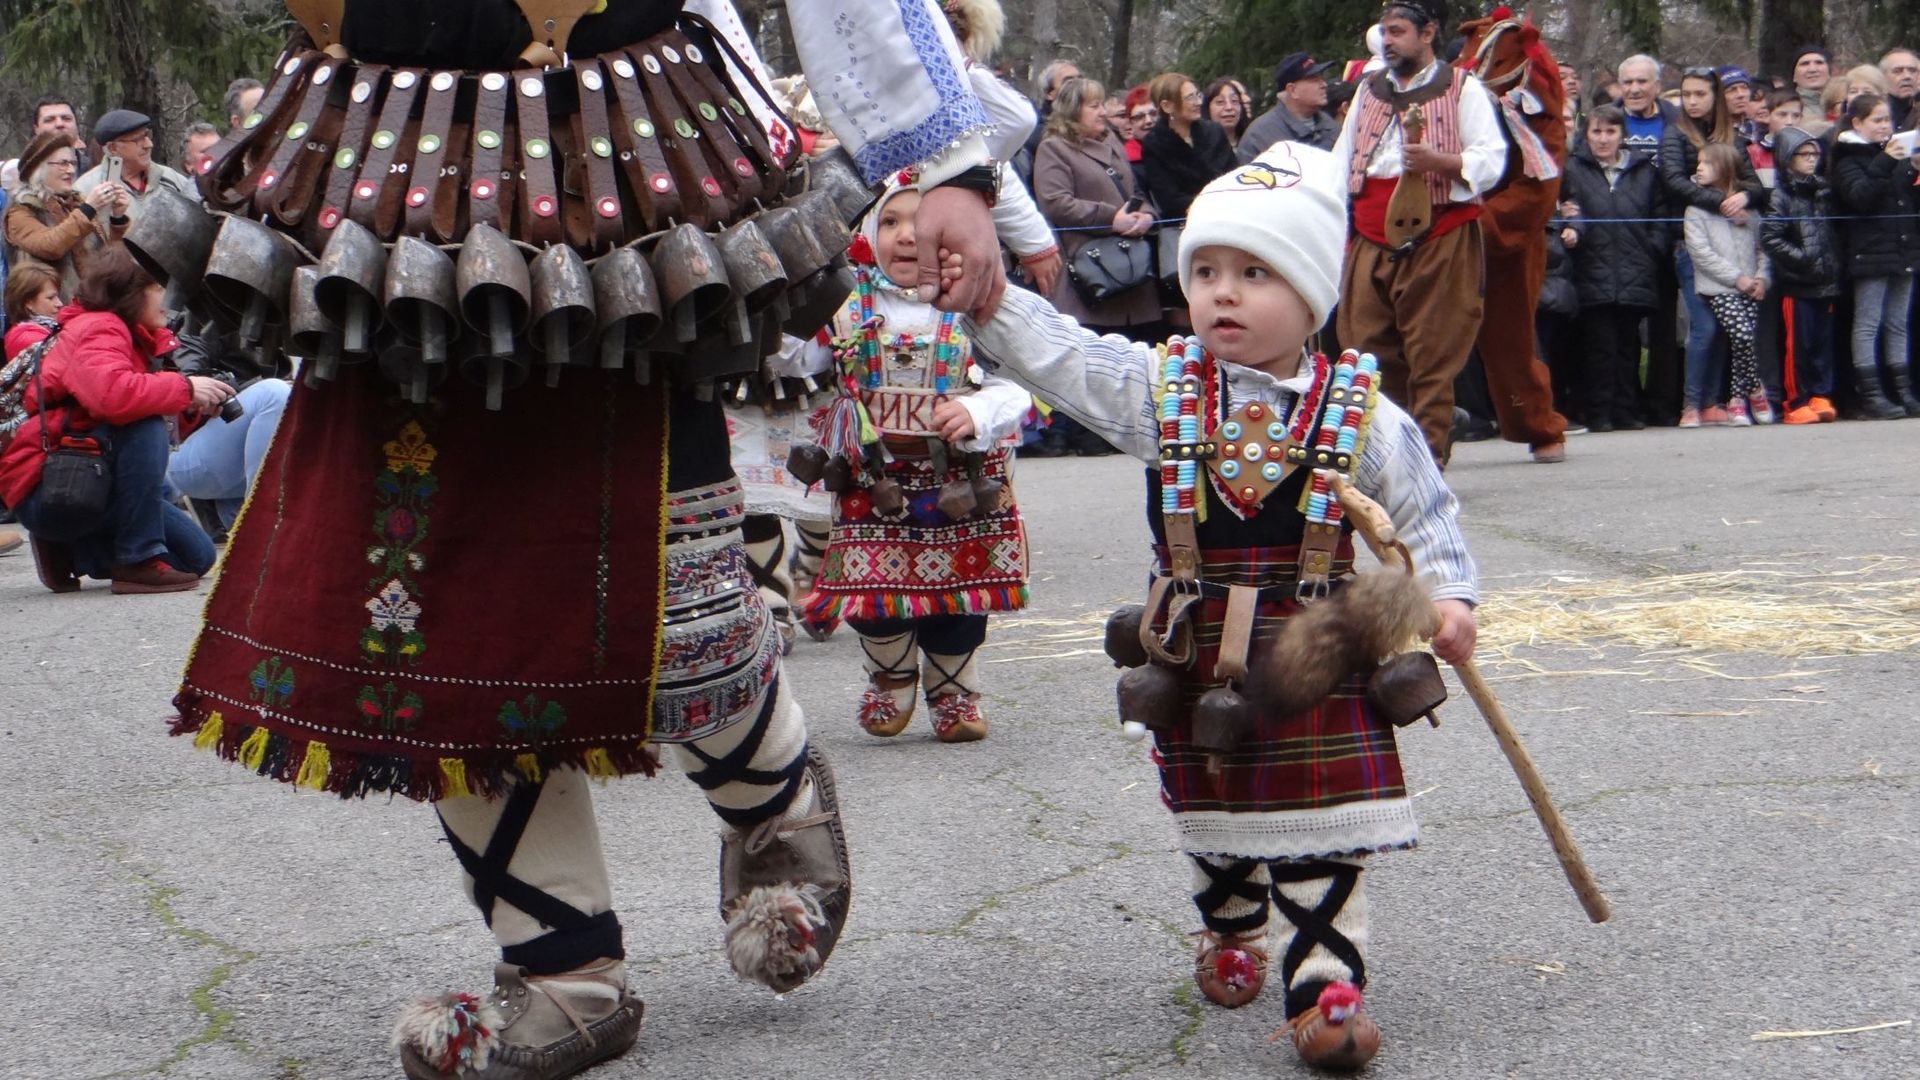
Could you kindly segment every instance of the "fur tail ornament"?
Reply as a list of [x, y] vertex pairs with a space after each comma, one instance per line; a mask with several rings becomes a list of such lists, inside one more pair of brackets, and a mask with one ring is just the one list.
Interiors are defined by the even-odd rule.
[[498, 1033], [503, 1019], [491, 1001], [467, 993], [453, 992], [436, 997], [421, 997], [403, 1009], [394, 1027], [391, 1044], [395, 1053], [409, 1046], [435, 1068], [450, 1075], [486, 1069], [499, 1044]]
[[1312, 603], [1286, 621], [1270, 645], [1256, 654], [1250, 665], [1246, 695], [1279, 715], [1294, 715], [1315, 707], [1353, 674], [1369, 671], [1383, 659], [1407, 648], [1429, 624], [1433, 607], [1420, 578], [1397, 570], [1381, 570], [1355, 575], [1330, 596]]
[[789, 989], [814, 974], [825, 962], [816, 946], [816, 929], [828, 923], [819, 899], [822, 890], [816, 885], [790, 885], [756, 886], [739, 899], [727, 914], [725, 937], [727, 957], [735, 974], [744, 980], [761, 982], [777, 990]]

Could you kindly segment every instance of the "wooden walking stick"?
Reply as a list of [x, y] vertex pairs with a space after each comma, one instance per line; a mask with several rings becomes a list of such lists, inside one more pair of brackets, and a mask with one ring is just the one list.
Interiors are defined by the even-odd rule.
[[[1565, 875], [1592, 923], [1604, 923], [1610, 918], [1610, 904], [1589, 871], [1536, 766], [1494, 694], [1470, 659], [1451, 665], [1486, 722], [1512, 768], [1546, 834]], [[1358, 490], [1336, 471], [1326, 470], [1331, 487], [1370, 549], [1384, 563], [1399, 562], [1412, 573], [1412, 558], [1383, 508]]]

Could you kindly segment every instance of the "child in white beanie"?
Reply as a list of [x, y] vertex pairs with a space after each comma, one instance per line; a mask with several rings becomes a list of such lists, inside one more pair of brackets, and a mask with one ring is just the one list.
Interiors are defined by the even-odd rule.
[[[1254, 1000], [1277, 954], [1292, 1042], [1307, 1064], [1358, 1068], [1377, 1050], [1380, 1031], [1361, 1005], [1367, 935], [1360, 867], [1369, 853], [1414, 846], [1417, 832], [1390, 722], [1409, 722], [1368, 693], [1380, 656], [1349, 644], [1343, 626], [1379, 622], [1382, 573], [1351, 579], [1353, 546], [1328, 474], [1337, 470], [1386, 509], [1425, 581], [1398, 576], [1401, 607], [1426, 619], [1422, 591], [1440, 614], [1431, 649], [1445, 660], [1465, 659], [1474, 645], [1475, 569], [1456, 524], [1457, 506], [1413, 421], [1376, 391], [1371, 356], [1328, 361], [1304, 349], [1336, 301], [1346, 232], [1346, 178], [1329, 153], [1281, 142], [1253, 162], [1211, 182], [1193, 202], [1180, 243], [1180, 271], [1194, 331], [1158, 349], [1088, 332], [1032, 294], [1010, 289], [994, 317], [973, 328], [974, 355], [1148, 465], [1148, 510], [1155, 543], [1154, 583], [1144, 609], [1123, 610], [1109, 623], [1108, 652], [1129, 670], [1119, 684], [1122, 719], [1136, 738], [1142, 725], [1154, 733], [1163, 791], [1193, 868], [1194, 900], [1203, 922], [1194, 978], [1207, 998], [1230, 1009]], [[1288, 634], [1279, 628], [1302, 609], [1311, 612]]]

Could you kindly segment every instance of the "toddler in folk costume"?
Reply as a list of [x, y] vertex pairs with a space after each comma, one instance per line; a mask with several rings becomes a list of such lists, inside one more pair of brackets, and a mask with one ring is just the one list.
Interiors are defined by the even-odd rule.
[[802, 617], [819, 623], [840, 617], [859, 634], [870, 682], [858, 705], [857, 720], [868, 733], [889, 738], [906, 729], [916, 705], [916, 687], [927, 699], [936, 736], [945, 743], [985, 738], [974, 655], [985, 639], [987, 614], [1025, 606], [1027, 549], [1010, 482], [1011, 442], [1032, 401], [1016, 383], [983, 374], [953, 316], [918, 300], [914, 287], [895, 285], [919, 275], [912, 220], [920, 198], [917, 177], [907, 172], [894, 179], [872, 208], [851, 248], [860, 284], [830, 328], [840, 393], [815, 421], [827, 458], [822, 479], [835, 496], [830, 543]]
[[[1417, 832], [1392, 726], [1413, 721], [1445, 695], [1430, 655], [1398, 652], [1429, 631], [1433, 652], [1452, 662], [1472, 655], [1476, 572], [1456, 523], [1457, 503], [1436, 469], [1418, 426], [1379, 394], [1372, 358], [1349, 354], [1333, 364], [1303, 348], [1335, 303], [1346, 231], [1345, 176], [1327, 152], [1283, 142], [1254, 161], [1211, 182], [1192, 203], [1179, 246], [1180, 278], [1191, 306], [1193, 336], [1159, 349], [1085, 331], [1034, 295], [1010, 289], [992, 319], [972, 327], [975, 356], [1147, 464], [1147, 508], [1157, 561], [1145, 608], [1122, 609], [1108, 625], [1108, 653], [1127, 670], [1119, 684], [1122, 721], [1152, 730], [1163, 791], [1192, 867], [1193, 897], [1203, 924], [1194, 977], [1207, 998], [1230, 1009], [1254, 1000], [1276, 961], [1292, 1043], [1307, 1064], [1335, 1069], [1363, 1066], [1379, 1048], [1380, 1030], [1362, 1006], [1368, 928], [1361, 869], [1368, 854], [1415, 846]], [[1353, 538], [1337, 494], [1339, 479], [1383, 506], [1425, 580], [1396, 568], [1353, 575]]]

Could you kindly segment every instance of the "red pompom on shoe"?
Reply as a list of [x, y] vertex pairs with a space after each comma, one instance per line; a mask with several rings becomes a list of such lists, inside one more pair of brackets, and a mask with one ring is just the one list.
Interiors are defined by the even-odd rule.
[[1336, 982], [1323, 988], [1314, 1007], [1292, 1018], [1282, 1032], [1288, 1033], [1297, 1053], [1305, 1064], [1319, 1069], [1349, 1071], [1363, 1068], [1378, 1052], [1381, 1036], [1378, 1026], [1365, 1012], [1359, 990], [1352, 983]]
[[1236, 991], [1252, 987], [1260, 977], [1260, 972], [1252, 956], [1242, 949], [1221, 949], [1215, 960], [1215, 977], [1223, 984]]

